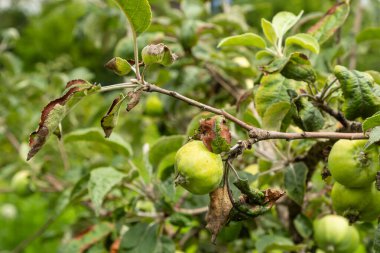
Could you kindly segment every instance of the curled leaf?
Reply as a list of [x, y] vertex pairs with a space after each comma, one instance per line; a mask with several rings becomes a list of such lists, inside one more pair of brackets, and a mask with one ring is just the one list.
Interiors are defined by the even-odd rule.
[[289, 79], [293, 79], [299, 81], [304, 81], [310, 83], [311, 83], [315, 82], [316, 78], [316, 74], [307, 56], [301, 53], [294, 53], [290, 56], [289, 60], [281, 71], [282, 75]]
[[119, 94], [121, 95], [113, 101], [108, 111], [105, 116], [101, 119], [101, 125], [107, 138], [111, 135], [113, 129], [117, 124], [119, 113], [120, 108], [126, 97], [127, 96], [123, 96], [123, 94]]
[[214, 191], [210, 193], [210, 201], [209, 208], [208, 212], [206, 216], [206, 221], [207, 223], [206, 228], [212, 235], [211, 242], [215, 243], [216, 238], [221, 229], [228, 223], [229, 219], [229, 215], [231, 210], [233, 206], [230, 200], [229, 196], [227, 184], [222, 187], [218, 188]]
[[231, 139], [231, 134], [229, 130], [228, 126], [224, 117], [219, 116], [215, 116], [210, 118], [205, 119], [200, 121], [200, 138], [203, 142], [206, 147], [212, 152], [219, 154], [219, 153], [229, 151], [230, 147]]
[[113, 72], [118, 75], [121, 76], [127, 75], [132, 69], [132, 68], [128, 61], [122, 58], [118, 57], [115, 57], [113, 58], [105, 64], [105, 67]]
[[325, 15], [313, 26], [308, 30], [308, 33], [318, 40], [319, 43], [321, 44], [328, 40], [335, 32], [337, 29], [343, 25], [349, 13], [350, 9], [349, 1], [345, 1], [337, 3], [327, 11]]
[[376, 97], [373, 91], [374, 81], [372, 77], [367, 73], [354, 70], [349, 70], [342, 66], [337, 65], [334, 69], [334, 74], [337, 78], [339, 80], [345, 101], [343, 109], [345, 115], [348, 120], [354, 120], [359, 117], [361, 117], [364, 119], [371, 116], [375, 113], [380, 109], [380, 101], [378, 97]]
[[165, 45], [161, 43], [160, 44], [154, 45], [149, 45], [143, 48], [142, 53], [142, 58], [145, 65], [149, 65], [157, 63], [162, 65], [167, 66], [171, 65], [177, 58], [177, 55], [171, 52], [171, 50]]
[[45, 143], [47, 139], [51, 134], [55, 132], [59, 125], [62, 120], [77, 103], [84, 97], [100, 89], [100, 86], [91, 84], [84, 80], [79, 79], [77, 80], [73, 80], [67, 83], [65, 91], [61, 97], [50, 102], [42, 111], [38, 129], [32, 133], [29, 138], [29, 145], [30, 149], [27, 156], [27, 160], [30, 160], [42, 147]]
[[141, 95], [141, 90], [137, 91], [132, 91], [128, 92], [127, 97], [128, 95], [129, 101], [126, 109], [128, 112], [130, 111], [139, 103]]

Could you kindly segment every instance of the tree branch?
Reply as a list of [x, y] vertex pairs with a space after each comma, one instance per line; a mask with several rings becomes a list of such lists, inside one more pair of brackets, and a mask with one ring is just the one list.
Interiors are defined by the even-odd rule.
[[[266, 130], [259, 128], [253, 126], [237, 118], [229, 113], [225, 111], [197, 101], [193, 99], [187, 97], [175, 91], [165, 89], [149, 83], [144, 82], [143, 87], [143, 91], [148, 92], [155, 92], [170, 96], [177, 99], [185, 102], [202, 110], [208, 111], [218, 115], [222, 115], [227, 119], [233, 122], [249, 132], [250, 141], [250, 145], [259, 141], [273, 139], [283, 139], [287, 140], [304, 139], [347, 139], [351, 140], [364, 139], [368, 139], [368, 135], [364, 133], [352, 133], [330, 132], [309, 132], [293, 133], [273, 131]], [[136, 87], [136, 84], [128, 83], [123, 84], [117, 84], [105, 87], [101, 89], [101, 92], [106, 91], [118, 89], [129, 88]]]

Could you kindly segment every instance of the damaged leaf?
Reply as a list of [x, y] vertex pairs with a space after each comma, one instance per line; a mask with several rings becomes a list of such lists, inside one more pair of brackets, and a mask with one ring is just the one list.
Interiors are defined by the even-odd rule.
[[127, 75], [132, 69], [132, 68], [128, 61], [122, 58], [118, 57], [115, 57], [113, 58], [105, 64], [105, 67], [113, 72], [118, 75], [121, 76]]
[[164, 66], [168, 66], [172, 64], [177, 58], [177, 55], [171, 52], [171, 50], [165, 45], [161, 43], [154, 45], [154, 44], [144, 47], [141, 53], [142, 55], [143, 62], [147, 65], [156, 64], [154, 63], [160, 64]]
[[101, 125], [104, 131], [105, 135], [107, 139], [111, 134], [114, 128], [117, 124], [120, 108], [126, 97], [122, 94], [120, 94], [118, 98], [114, 99], [108, 111], [105, 116], [101, 119]]
[[206, 216], [206, 221], [207, 223], [206, 228], [212, 235], [211, 242], [215, 243], [216, 238], [221, 229], [228, 223], [229, 219], [229, 215], [233, 205], [230, 200], [229, 196], [227, 184], [222, 187], [217, 189], [209, 194], [210, 198], [209, 210]]
[[139, 103], [142, 91], [140, 90], [136, 91], [132, 91], [128, 92], [127, 97], [128, 95], [129, 101], [126, 109], [128, 112], [130, 111]]
[[76, 104], [84, 97], [99, 90], [100, 86], [91, 84], [84, 80], [79, 79], [77, 80], [73, 80], [67, 83], [65, 91], [61, 97], [50, 102], [42, 111], [38, 129], [31, 134], [29, 140], [29, 145], [30, 149], [26, 160], [30, 160], [42, 147], [45, 143], [48, 137], [53, 133], [54, 133], [63, 119]]
[[328, 40], [334, 34], [337, 29], [343, 25], [349, 13], [350, 9], [349, 1], [343, 1], [337, 3], [327, 11], [325, 15], [313, 26], [308, 30], [308, 33], [318, 40], [319, 44], [321, 44]]
[[216, 116], [209, 118], [200, 121], [200, 138], [203, 142], [206, 147], [212, 152], [218, 154], [229, 151], [230, 147], [231, 139], [231, 134], [228, 126], [226, 121], [223, 117], [219, 116]]

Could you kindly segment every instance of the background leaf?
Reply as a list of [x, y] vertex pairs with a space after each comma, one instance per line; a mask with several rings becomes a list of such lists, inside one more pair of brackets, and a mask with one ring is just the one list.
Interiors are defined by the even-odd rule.
[[92, 170], [90, 174], [90, 178], [88, 184], [88, 189], [91, 200], [94, 206], [95, 211], [98, 216], [104, 199], [108, 192], [115, 186], [121, 182], [123, 178], [127, 176], [127, 175], [118, 171], [111, 167], [103, 167]]
[[247, 33], [240, 35], [232, 36], [225, 38], [221, 41], [220, 42], [217, 47], [236, 46], [251, 46], [260, 48], [264, 48], [266, 47], [266, 43], [264, 39], [260, 36], [253, 33]]
[[287, 167], [286, 168], [284, 174], [284, 183], [287, 194], [287, 195], [299, 205], [302, 205], [306, 188], [306, 177], [308, 169], [304, 163], [300, 162], [292, 164], [291, 164]]
[[359, 32], [360, 33], [356, 36], [356, 40], [358, 43], [365, 42], [373, 40], [380, 40], [380, 27], [368, 27], [370, 28], [366, 28]]
[[81, 141], [95, 142], [96, 143], [103, 144], [109, 147], [109, 148], [126, 156], [129, 156], [133, 154], [132, 148], [131, 148], [130, 144], [125, 141], [121, 136], [115, 133], [110, 136], [109, 138], [105, 138], [99, 128], [88, 128], [86, 129], [82, 129], [73, 131], [66, 135], [65, 134], [64, 141], [67, 143]]

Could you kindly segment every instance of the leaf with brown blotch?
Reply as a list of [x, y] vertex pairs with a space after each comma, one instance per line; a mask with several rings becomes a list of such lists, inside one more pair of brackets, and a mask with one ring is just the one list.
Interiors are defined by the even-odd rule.
[[231, 139], [231, 134], [228, 126], [224, 117], [220, 116], [215, 116], [210, 118], [205, 119], [200, 122], [200, 138], [203, 142], [206, 147], [212, 152], [218, 154], [229, 151], [230, 147]]
[[206, 216], [206, 221], [207, 223], [206, 228], [212, 235], [212, 242], [215, 243], [216, 237], [222, 228], [228, 223], [229, 219], [229, 215], [233, 205], [230, 200], [228, 191], [229, 190], [226, 184], [225, 186], [218, 188], [214, 191], [210, 193], [210, 201], [209, 208], [208, 212]]
[[337, 29], [343, 25], [350, 12], [350, 5], [348, 0], [337, 3], [327, 11], [325, 15], [313, 26], [308, 30], [308, 33], [318, 40], [319, 44], [323, 43], [333, 35]]
[[38, 129], [32, 133], [29, 138], [29, 145], [30, 149], [27, 156], [27, 160], [30, 160], [42, 147], [45, 143], [48, 137], [55, 132], [57, 128], [62, 120], [77, 103], [84, 97], [100, 89], [100, 86], [92, 84], [84, 80], [79, 79], [77, 80], [73, 80], [67, 83], [66, 88], [61, 97], [52, 101], [47, 105], [46, 105], [42, 111]]
[[120, 108], [122, 104], [127, 97], [122, 94], [120, 94], [118, 98], [114, 99], [108, 111], [105, 116], [101, 119], [101, 125], [105, 134], [105, 137], [108, 138], [111, 134], [114, 128], [117, 124]]
[[130, 111], [139, 103], [142, 91], [140, 90], [136, 91], [129, 91], [127, 95], [130, 100], [129, 101], [126, 109], [128, 112]]

